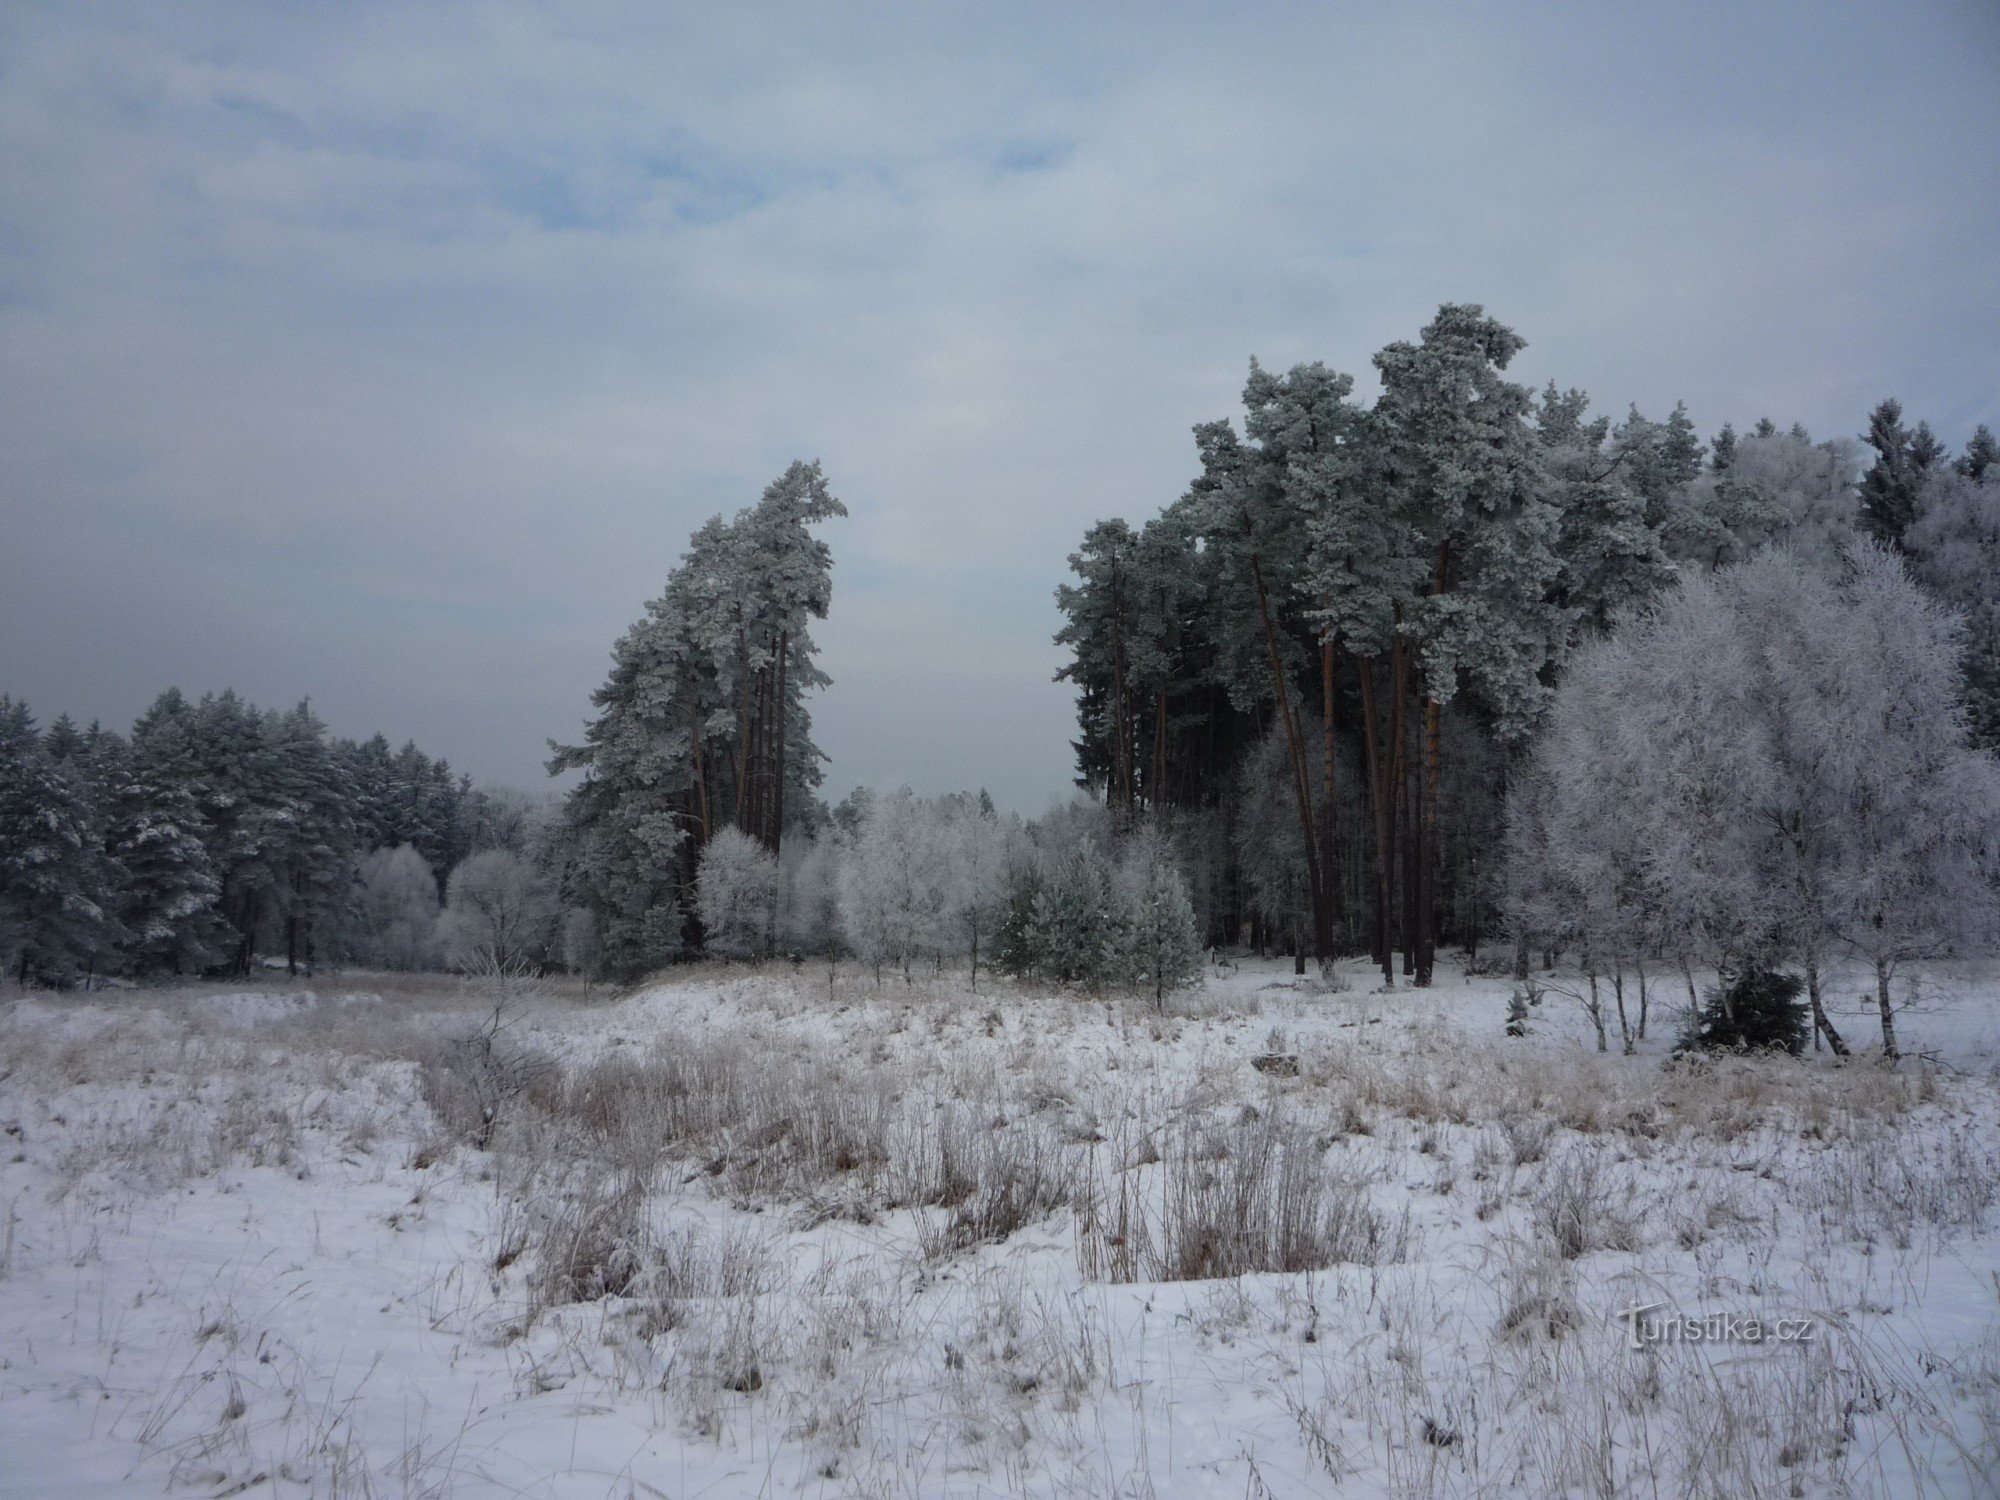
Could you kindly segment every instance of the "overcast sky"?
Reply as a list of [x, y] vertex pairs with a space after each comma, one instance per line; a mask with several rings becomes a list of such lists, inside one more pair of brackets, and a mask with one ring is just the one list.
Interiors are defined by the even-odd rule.
[[1480, 301], [1529, 340], [1516, 371], [1662, 416], [1683, 398], [1703, 432], [1762, 416], [1852, 435], [1890, 392], [1954, 444], [2000, 418], [2000, 5], [1955, 5], [1119, 6], [395, 4], [0, 6], [0, 691], [122, 728], [161, 687], [235, 688], [270, 706], [309, 696], [338, 733], [409, 737], [481, 778], [537, 786], [546, 738], [578, 736], [611, 648], [708, 514], [749, 504], [792, 457], [819, 458], [852, 517], [827, 528], [837, 570], [821, 660], [835, 682], [814, 708], [832, 791], [905, 778], [926, 792], [980, 784], [1030, 814], [1070, 782], [1071, 705], [1050, 639], [1066, 556], [1094, 518], [1143, 518], [1182, 491], [1193, 470], [1192, 424], [1233, 411], [1247, 365], [1319, 359], [1366, 377], [1374, 350], [1418, 330], [1441, 300]]

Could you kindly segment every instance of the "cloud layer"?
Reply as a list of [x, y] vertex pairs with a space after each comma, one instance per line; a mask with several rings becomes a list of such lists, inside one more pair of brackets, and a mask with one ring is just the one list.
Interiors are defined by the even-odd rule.
[[1091, 519], [1152, 512], [1190, 477], [1192, 423], [1230, 411], [1251, 353], [1276, 366], [1314, 357], [1356, 371], [1445, 299], [1481, 300], [1530, 339], [1520, 370], [1660, 414], [1684, 398], [1704, 430], [1765, 415], [1848, 433], [1891, 391], [1955, 442], [2000, 413], [1996, 376], [2000, 21], [1988, 6], [1533, 8], [1273, 7], [1170, 13], [1157, 7], [589, 7], [466, 5], [25, 7], [0, 19], [0, 686], [54, 712], [124, 722], [162, 685], [237, 686], [263, 702], [310, 694], [338, 731], [407, 734], [481, 776], [532, 785], [545, 739], [577, 734], [610, 648], [707, 514], [747, 504], [792, 456], [819, 457], [853, 517], [835, 528], [836, 606], [821, 639], [834, 684], [817, 712], [832, 788], [905, 777], [926, 790], [976, 784], [1031, 812], [1069, 781], [1070, 702], [1054, 673], [1052, 588]]

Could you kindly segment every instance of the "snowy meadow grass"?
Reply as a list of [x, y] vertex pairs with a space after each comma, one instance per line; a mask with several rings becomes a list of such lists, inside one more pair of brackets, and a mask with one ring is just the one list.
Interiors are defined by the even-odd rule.
[[[1938, 976], [1907, 1036], [1936, 1060], [1724, 1059], [1669, 1065], [1662, 1028], [1631, 1057], [1598, 1053], [1582, 1016], [1546, 1006], [1524, 1038], [1503, 1035], [1507, 983], [1450, 972], [1434, 991], [1374, 992], [1358, 967], [1339, 990], [1252, 963], [1162, 1013], [1147, 999], [1043, 993], [950, 973], [887, 978], [821, 966], [684, 970], [629, 996], [355, 976], [251, 993], [213, 986], [7, 1001], [0, 1033], [0, 1492], [376, 1495], [1394, 1495], [1985, 1495], [2000, 1485], [2000, 1107], [1988, 980]], [[1631, 1311], [1798, 1321], [1812, 1337], [1782, 1344], [1630, 1339]]]

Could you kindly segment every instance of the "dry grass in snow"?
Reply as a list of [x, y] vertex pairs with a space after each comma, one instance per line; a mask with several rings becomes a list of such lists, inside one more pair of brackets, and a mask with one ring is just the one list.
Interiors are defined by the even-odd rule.
[[[661, 1496], [1934, 1496], [2000, 1493], [2000, 1116], [1993, 985], [1976, 975], [1935, 975], [1904, 1028], [1933, 1062], [1732, 1059], [1669, 1067], [1663, 1027], [1631, 1057], [1598, 1054], [1585, 1019], [1545, 1005], [1525, 1039], [1504, 1037], [1505, 982], [1453, 974], [1429, 994], [1304, 987], [1274, 966], [1249, 966], [1162, 1016], [1143, 1003], [781, 969], [696, 971], [630, 997], [352, 979], [255, 995], [219, 987], [6, 1001], [0, 1021], [0, 1496], [147, 1494]], [[1724, 1342], [1687, 1336], [1707, 1318], [1735, 1318]], [[1744, 1320], [1809, 1335], [1750, 1342]], [[1632, 1345], [1644, 1318], [1684, 1336]]]

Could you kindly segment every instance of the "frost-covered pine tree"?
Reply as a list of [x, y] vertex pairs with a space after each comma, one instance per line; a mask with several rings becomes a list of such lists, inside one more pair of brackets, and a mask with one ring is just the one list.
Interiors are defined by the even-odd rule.
[[1059, 983], [1096, 987], [1119, 978], [1120, 960], [1127, 948], [1126, 909], [1115, 887], [1115, 869], [1102, 848], [1094, 842], [1081, 843], [1053, 859], [1029, 905], [1030, 942], [1035, 971], [1041, 977]]
[[1650, 423], [1635, 410], [1614, 434], [1608, 416], [1588, 417], [1588, 396], [1578, 389], [1560, 393], [1552, 381], [1542, 395], [1534, 417], [1543, 470], [1543, 494], [1559, 516], [1558, 551], [1562, 564], [1556, 590], [1567, 612], [1571, 632], [1602, 633], [1616, 616], [1652, 598], [1673, 576], [1660, 529], [1668, 497], [1699, 470], [1699, 450], [1683, 409], [1665, 424]]
[[606, 967], [630, 975], [655, 966], [679, 950], [683, 901], [691, 897], [699, 852], [721, 827], [731, 824], [775, 851], [820, 776], [821, 754], [811, 741], [806, 696], [828, 680], [816, 665], [810, 624], [825, 615], [831, 593], [829, 550], [808, 528], [846, 511], [830, 492], [817, 463], [795, 463], [750, 507], [729, 521], [717, 516], [697, 530], [666, 588], [616, 646], [611, 676], [593, 697], [599, 711], [580, 746], [556, 747], [549, 770], [587, 772], [566, 805], [573, 852], [569, 894], [595, 916]]
[[125, 963], [134, 974], [199, 974], [219, 963], [229, 950], [229, 933], [216, 908], [222, 888], [203, 840], [206, 825], [191, 789], [176, 777], [184, 761], [181, 723], [166, 719], [108, 757], [109, 794], [106, 811], [106, 849], [124, 873], [117, 913], [130, 935]]
[[351, 792], [326, 740], [325, 727], [304, 700], [287, 713], [271, 713], [265, 718], [260, 791], [265, 799], [262, 854], [272, 873], [274, 915], [280, 920], [288, 969], [311, 968], [326, 937], [337, 933], [352, 920], [355, 841]]
[[101, 968], [113, 957], [123, 933], [111, 908], [115, 872], [102, 850], [102, 831], [81, 779], [48, 754], [26, 705], [0, 694], [0, 937], [10, 945], [4, 959], [23, 987], [35, 976], [62, 984]]
[[1918, 514], [1921, 491], [1929, 475], [1939, 467], [1944, 450], [1926, 423], [1920, 422], [1914, 431], [1904, 426], [1901, 403], [1892, 398], [1883, 401], [1871, 414], [1865, 440], [1874, 451], [1874, 461], [1860, 482], [1859, 521], [1869, 536], [1894, 549], [1901, 550], [1906, 533]]
[[1546, 480], [1539, 443], [1528, 419], [1532, 397], [1503, 373], [1526, 341], [1473, 304], [1443, 306], [1416, 343], [1393, 342], [1374, 357], [1384, 386], [1370, 425], [1374, 467], [1385, 480], [1388, 502], [1416, 539], [1418, 553], [1428, 562], [1428, 587], [1404, 608], [1400, 627], [1410, 643], [1421, 700], [1420, 773], [1413, 788], [1416, 807], [1413, 937], [1416, 981], [1430, 983], [1434, 958], [1433, 895], [1439, 848], [1439, 809], [1443, 763], [1442, 712], [1464, 685], [1477, 693], [1502, 738], [1518, 738], [1535, 726], [1546, 701], [1545, 673], [1569, 636], [1569, 615], [1559, 599], [1561, 518]]
[[1203, 948], [1200, 931], [1184, 879], [1164, 841], [1150, 830], [1133, 837], [1120, 864], [1118, 878], [1122, 941], [1116, 960], [1117, 980], [1152, 993], [1156, 1006], [1164, 1008], [1166, 994], [1197, 984], [1203, 975]]
[[439, 902], [434, 872], [411, 843], [372, 851], [358, 864], [358, 914], [355, 949], [364, 962], [390, 970], [417, 970], [430, 967], [437, 954]]
[[698, 867], [696, 904], [708, 951], [721, 957], [762, 958], [771, 951], [778, 878], [778, 860], [766, 847], [734, 827], [721, 830], [703, 850]]

